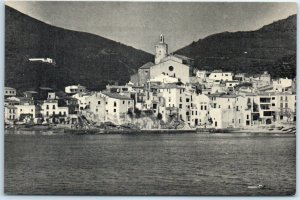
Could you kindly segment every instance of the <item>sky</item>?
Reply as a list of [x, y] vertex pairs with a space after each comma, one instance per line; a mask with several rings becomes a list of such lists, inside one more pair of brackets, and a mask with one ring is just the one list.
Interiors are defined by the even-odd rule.
[[225, 31], [229, 32], [255, 30], [265, 25], [280, 19], [283, 19], [297, 12], [297, 7], [296, 3], [269, 3], [247, 2], [242, 3], [210, 2], [99, 2], [77, 1], [69, 2], [47, 1], [43, 2], [39, 1], [7, 1], [6, 5], [14, 8], [30, 16], [52, 25], [68, 29], [93, 33], [154, 54], [154, 46], [159, 40], [159, 35], [164, 33], [166, 42], [169, 46], [169, 52], [174, 51], [209, 35]]

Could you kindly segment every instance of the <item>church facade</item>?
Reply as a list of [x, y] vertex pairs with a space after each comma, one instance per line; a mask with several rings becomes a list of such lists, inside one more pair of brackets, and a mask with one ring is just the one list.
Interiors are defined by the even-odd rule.
[[162, 74], [170, 77], [178, 79], [179, 82], [185, 83], [189, 82], [190, 67], [193, 63], [193, 60], [184, 56], [179, 55], [175, 54], [168, 54], [168, 45], [165, 43], [163, 35], [160, 35], [160, 39], [159, 43], [155, 47], [155, 63], [149, 62], [145, 64], [138, 69], [138, 78], [134, 80], [136, 81], [130, 80], [137, 85], [143, 85], [147, 83], [150, 79], [154, 79], [158, 76], [162, 75]]

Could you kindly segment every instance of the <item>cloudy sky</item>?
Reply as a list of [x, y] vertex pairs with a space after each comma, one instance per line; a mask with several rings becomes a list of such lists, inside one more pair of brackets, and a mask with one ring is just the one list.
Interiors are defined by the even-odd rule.
[[279, 19], [283, 19], [297, 12], [297, 5], [294, 3], [257, 3], [253, 2], [243, 3], [227, 3], [195, 2], [191, 3], [173, 2], [166, 2], [162, 3], [156, 2], [52, 2], [32, 2], [28, 1], [20, 2], [8, 1], [6, 4], [26, 14], [49, 24], [69, 29], [93, 33], [134, 47], [140, 49], [153, 53], [154, 49], [154, 45], [158, 40], [161, 33], [165, 35], [166, 41], [169, 45], [170, 51], [174, 51], [182, 47], [207, 36], [211, 34], [227, 31], [239, 31], [254, 30]]

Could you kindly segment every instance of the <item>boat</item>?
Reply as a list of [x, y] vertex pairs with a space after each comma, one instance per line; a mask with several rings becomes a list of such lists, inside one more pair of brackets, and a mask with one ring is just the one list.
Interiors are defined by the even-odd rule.
[[252, 185], [248, 186], [248, 189], [264, 189], [265, 187], [265, 185], [264, 185], [258, 184], [260, 185]]

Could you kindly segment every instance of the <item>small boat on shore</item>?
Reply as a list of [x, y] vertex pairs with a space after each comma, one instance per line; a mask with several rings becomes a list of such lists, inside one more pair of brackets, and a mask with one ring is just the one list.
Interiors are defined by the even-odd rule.
[[265, 187], [265, 185], [264, 185], [258, 184], [260, 185], [252, 185], [248, 186], [248, 189], [264, 189]]

